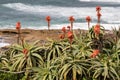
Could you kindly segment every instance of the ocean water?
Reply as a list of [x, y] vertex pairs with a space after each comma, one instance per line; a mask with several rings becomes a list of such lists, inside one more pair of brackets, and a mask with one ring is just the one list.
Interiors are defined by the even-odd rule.
[[101, 20], [101, 26], [102, 24], [105, 28], [106, 29], [112, 29], [112, 27], [114, 27], [118, 28], [120, 25], [120, 0], [0, 0], [0, 29], [14, 29], [15, 27], [16, 22], [20, 21], [22, 26], [22, 28], [39, 29], [47, 29], [47, 22], [45, 21], [45, 17], [49, 15], [50, 17], [51, 15], [51, 29], [61, 29], [61, 27], [70, 25], [69, 21], [68, 20], [69, 16], [74, 16], [75, 20], [73, 29], [87, 29], [87, 24], [85, 18], [87, 16], [91, 16], [92, 19], [91, 26], [96, 24], [97, 23], [96, 8], [94, 8], [98, 5], [100, 5], [102, 9], [101, 11], [102, 15]]

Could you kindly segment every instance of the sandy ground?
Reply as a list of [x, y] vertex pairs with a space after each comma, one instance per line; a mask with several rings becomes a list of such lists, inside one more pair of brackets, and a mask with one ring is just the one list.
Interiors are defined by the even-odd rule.
[[[31, 43], [35, 42], [35, 41], [39, 40], [39, 44], [37, 45], [43, 45], [43, 43], [46, 43], [48, 39], [56, 40], [60, 40], [59, 35], [63, 32], [59, 29], [60, 30], [49, 30], [51, 31], [47, 30], [40, 30], [26, 29], [21, 29], [21, 38], [25, 40], [26, 42]], [[16, 29], [2, 29], [4, 30], [0, 30], [0, 43], [3, 42], [11, 44], [11, 45], [17, 43], [18, 33]], [[79, 34], [82, 30], [83, 33], [87, 31], [85, 30], [75, 29], [77, 30], [73, 30], [77, 36], [78, 34], [79, 36]], [[3, 47], [0, 49], [5, 49], [6, 47], [7, 46]], [[107, 33], [111, 33], [111, 31], [107, 31]]]
[[[26, 29], [22, 29], [21, 32], [21, 38], [25, 40], [26, 41], [31, 43], [36, 41], [39, 40], [40, 40], [40, 43], [47, 41], [48, 37], [50, 39], [56, 40], [60, 40], [59, 35], [63, 32], [60, 30], [49, 30], [51, 31], [45, 30], [38, 30]], [[2, 29], [4, 30], [0, 30], [0, 41], [4, 40], [2, 41], [5, 42], [12, 44], [17, 43], [18, 32], [14, 29]], [[78, 29], [76, 30], [74, 30], [74, 32], [79, 34], [80, 30]]]

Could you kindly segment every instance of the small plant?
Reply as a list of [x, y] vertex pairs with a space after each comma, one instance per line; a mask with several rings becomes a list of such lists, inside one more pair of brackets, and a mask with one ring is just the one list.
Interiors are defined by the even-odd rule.
[[112, 59], [104, 58], [100, 60], [98, 59], [99, 60], [96, 59], [91, 61], [92, 64], [89, 70], [91, 73], [94, 73], [90, 75], [92, 76], [93, 74], [93, 78], [99, 80], [110, 80], [108, 79], [113, 80], [119, 80], [120, 78], [119, 73], [118, 75], [117, 69], [115, 65], [116, 65], [115, 61], [114, 63]]
[[57, 57], [61, 56], [63, 51], [62, 51], [64, 47], [64, 44], [61, 43], [57, 41], [51, 40], [49, 38], [48, 42], [49, 41], [45, 46], [46, 48], [45, 57], [48, 61], [52, 59], [56, 59]]
[[54, 61], [52, 60], [51, 60], [49, 61], [44, 62], [44, 66], [37, 67], [33, 67], [33, 69], [35, 72], [35, 74], [33, 76], [33, 80], [58, 80], [58, 71], [56, 67], [58, 66], [54, 65]]
[[43, 65], [43, 60], [41, 56], [41, 55], [38, 54], [38, 52], [40, 49], [40, 47], [38, 47], [37, 48], [36, 43], [32, 44], [29, 44], [25, 42], [24, 43], [21, 47], [21, 45], [13, 45], [12, 48], [13, 49], [11, 53], [12, 55], [11, 59], [12, 57], [11, 61], [12, 60], [13, 63], [12, 68], [13, 71], [20, 71], [24, 70], [28, 68], [31, 68], [36, 66]]
[[88, 77], [86, 76], [87, 74], [87, 67], [89, 66], [89, 62], [86, 60], [81, 58], [80, 53], [74, 53], [76, 52], [72, 53], [68, 53], [64, 54], [65, 55], [61, 57], [61, 59], [58, 58], [61, 63], [59, 67], [59, 70], [60, 80], [64, 80], [62, 79], [67, 80], [76, 80], [81, 79], [84, 75], [84, 77]]
[[18, 74], [6, 73], [0, 72], [0, 80], [21, 80], [24, 75], [22, 74]]

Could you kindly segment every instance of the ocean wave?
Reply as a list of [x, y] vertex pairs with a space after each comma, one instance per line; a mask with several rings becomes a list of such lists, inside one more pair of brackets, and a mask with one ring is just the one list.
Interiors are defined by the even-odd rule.
[[71, 16], [71, 15], [77, 18], [85, 17], [85, 15], [83, 14], [92, 15], [95, 11], [95, 9], [93, 8], [89, 9], [91, 8], [87, 8], [81, 7], [83, 8], [77, 7], [65, 7], [51, 6], [46, 6], [34, 5], [19, 3], [9, 3], [7, 4], [3, 4], [4, 7], [10, 8], [15, 10], [25, 12], [32, 13], [41, 14], [39, 13], [45, 14], [43, 13], [53, 16], [55, 16], [60, 17], [58, 16], [66, 17]]
[[[41, 30], [46, 30], [49, 28], [46, 26], [28, 26], [22, 25], [21, 29], [28, 29]], [[81, 29], [88, 30], [88, 28], [87, 23], [74, 23], [73, 28], [74, 29]], [[107, 30], [112, 30], [112, 28], [114, 28], [118, 29], [120, 26], [120, 24], [100, 24], [105, 27], [104, 28]], [[69, 23], [66, 23], [62, 24], [52, 24], [50, 28], [51, 29], [61, 29], [63, 26], [66, 27], [71, 25]], [[2, 25], [4, 26], [0, 26], [0, 29], [16, 29], [15, 26], [16, 25]], [[90, 23], [90, 27], [94, 26], [95, 25], [97, 24], [95, 23]]]
[[[70, 16], [74, 16], [75, 18], [76, 20], [77, 18], [79, 22], [79, 19], [85, 19], [86, 16], [91, 16], [93, 20], [97, 19], [96, 16], [96, 11], [94, 7], [89, 7], [91, 8], [87, 7], [66, 7], [52, 6], [48, 6], [34, 5], [19, 3], [9, 3], [7, 4], [3, 4], [3, 6], [9, 8], [13, 9], [17, 11], [26, 12], [28, 14], [38, 14], [38, 16], [41, 15], [45, 15], [43, 16], [50, 15], [51, 17], [55, 17], [59, 18], [64, 17], [64, 19]], [[101, 16], [102, 21], [109, 23], [112, 23], [110, 22], [114, 23], [115, 21], [115, 23], [119, 22], [120, 13], [119, 11], [120, 7], [102, 7], [101, 14], [102, 12], [102, 18]]]
[[110, 21], [107, 23], [110, 23], [115, 24], [120, 23], [120, 21]]

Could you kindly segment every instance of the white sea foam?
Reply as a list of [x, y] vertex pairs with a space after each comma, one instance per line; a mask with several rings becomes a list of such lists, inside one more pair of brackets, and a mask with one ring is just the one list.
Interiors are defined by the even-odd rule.
[[[87, 7], [64, 7], [52, 6], [48, 6], [32, 5], [20, 3], [9, 3], [7, 4], [3, 4], [4, 7], [7, 7], [15, 10], [24, 12], [33, 14], [37, 13], [35, 14], [41, 14], [41, 13], [45, 15], [45, 14], [48, 15], [52, 16], [53, 17], [65, 17], [74, 16], [76, 20], [77, 19], [81, 19], [82, 17], [82, 19], [89, 15], [90, 17], [91, 15], [92, 19], [96, 19], [96, 11], [94, 7], [89, 7], [91, 8]], [[110, 23], [112, 22], [113, 23], [115, 22], [116, 23], [118, 22], [119, 24], [120, 18], [119, 20], [120, 14], [119, 16], [120, 12], [120, 7], [102, 7], [101, 14], [102, 12], [102, 19], [101, 17], [102, 21], [104, 21]]]
[[[88, 30], [88, 28], [87, 23], [74, 23], [73, 29], [81, 29]], [[22, 29], [28, 29], [41, 30], [48, 29], [48, 27], [46, 26], [28, 26], [30, 27], [26, 26], [22, 26]], [[104, 28], [107, 30], [112, 30], [112, 28], [117, 28], [117, 30], [120, 26], [120, 24], [100, 24], [105, 27]], [[60, 29], [64, 26], [65, 27], [70, 26], [69, 22], [68, 24], [51, 24], [50, 29]], [[97, 24], [95, 23], [91, 23], [91, 25], [90, 23], [91, 27]], [[4, 26], [4, 29], [8, 29], [9, 27], [8, 26]], [[15, 29], [14, 25], [9, 29]], [[1, 28], [3, 29], [1, 26], [0, 27]]]
[[0, 48], [3, 47], [11, 45], [8, 43], [0, 43]]
[[[65, 17], [74, 16], [76, 20], [77, 19], [85, 19], [86, 16], [91, 16], [92, 19], [97, 19], [96, 15], [96, 11], [94, 7], [89, 7], [91, 8], [87, 7], [66, 7], [52, 6], [48, 6], [34, 5], [19, 3], [9, 3], [7, 4], [3, 4], [4, 7], [7, 7], [12, 9], [15, 10], [28, 13], [29, 15], [29, 13], [34, 14], [39, 14], [50, 15], [52, 17]], [[104, 24], [103, 22], [103, 26], [106, 28], [104, 29], [111, 29], [111, 27], [116, 27], [120, 26], [120, 14], [119, 16], [120, 12], [120, 7], [102, 7], [101, 14], [102, 12], [102, 15], [101, 20], [105, 22]], [[74, 26], [75, 24], [75, 28], [86, 29], [88, 28], [84, 26], [86, 26], [86, 23], [75, 23]], [[62, 25], [58, 24], [59, 25], [55, 24], [50, 28], [56, 29], [60, 29], [61, 27], [66, 25], [66, 26], [69, 24], [60, 24]], [[25, 26], [24, 24], [24, 28], [31, 28], [35, 29], [36, 28], [38, 29], [38, 25], [37, 27], [32, 26], [26, 27]], [[45, 26], [41, 26], [43, 27], [39, 27], [39, 29], [47, 29], [47, 27]], [[14, 28], [14, 26], [11, 26], [11, 28]], [[87, 0], [90, 1], [92, 0]]]
[[11, 45], [10, 44], [5, 42], [4, 43], [4, 38], [0, 36], [0, 48], [3, 47]]
[[[74, 25], [73, 29], [81, 29], [88, 30], [88, 28], [87, 23], [74, 23]], [[112, 30], [112, 28], [114, 28], [118, 29], [120, 26], [120, 24], [101, 24], [102, 27], [103, 25], [106, 30]], [[64, 26], [68, 26], [70, 24], [60, 24], [62, 25], [57, 24], [56, 25], [52, 25], [51, 28], [52, 29], [60, 29]], [[95, 23], [91, 23], [91, 25], [90, 23], [91, 27], [97, 24]], [[46, 28], [47, 30], [47, 26], [45, 28], [44, 26], [44, 30]]]

